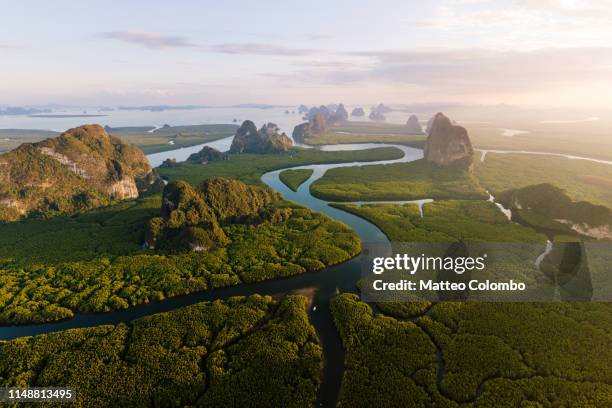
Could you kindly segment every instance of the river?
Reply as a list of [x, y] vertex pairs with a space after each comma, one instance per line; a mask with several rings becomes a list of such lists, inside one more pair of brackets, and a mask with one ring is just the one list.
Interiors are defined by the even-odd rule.
[[186, 161], [191, 154], [199, 152], [205, 145], [216, 149], [222, 152], [228, 151], [229, 150], [234, 136], [230, 136], [225, 138], [219, 139], [214, 141], [196, 145], [152, 154], [147, 155], [152, 167], [157, 167], [161, 165], [163, 161], [169, 158], [174, 158], [178, 162]]
[[[132, 307], [125, 310], [98, 314], [76, 314], [74, 318], [64, 321], [33, 325], [0, 327], [0, 339], [5, 340], [75, 328], [91, 327], [107, 324], [126, 323], [141, 317], [178, 308], [199, 302], [253, 294], [281, 295], [298, 291], [302, 289], [314, 289], [309, 315], [321, 341], [324, 352], [324, 370], [322, 376], [323, 380], [319, 391], [318, 406], [335, 406], [343, 374], [344, 360], [344, 351], [330, 312], [330, 300], [338, 292], [355, 292], [356, 284], [360, 277], [360, 256], [346, 262], [311, 273], [253, 284], [246, 284], [176, 297], [157, 302]], [[375, 147], [395, 147], [405, 152], [401, 159], [372, 162], [360, 162], [299, 166], [294, 168], [308, 168], [313, 170], [313, 175], [294, 192], [284, 185], [279, 178], [280, 169], [262, 175], [262, 181], [280, 193], [287, 199], [314, 210], [325, 214], [346, 224], [354, 230], [364, 242], [388, 243], [385, 234], [373, 224], [359, 217], [329, 206], [328, 202], [313, 197], [310, 193], [310, 185], [332, 168], [415, 161], [423, 157], [422, 150], [400, 145], [386, 144], [365, 144], [334, 146], [322, 146], [322, 150], [360, 150]], [[159, 163], [169, 157], [175, 157], [179, 161], [185, 160], [188, 155], [201, 149], [201, 145], [148, 156], [153, 164]], [[227, 150], [232, 138], [227, 138], [204, 145], [215, 146], [221, 150]]]
[[[345, 353], [330, 311], [330, 301], [337, 292], [356, 292], [356, 284], [360, 277], [360, 255], [346, 262], [319, 271], [282, 279], [272, 280], [254, 284], [246, 284], [176, 297], [157, 302], [132, 307], [125, 310], [98, 314], [76, 314], [74, 318], [58, 322], [32, 325], [0, 327], [0, 339], [5, 340], [75, 328], [91, 327], [107, 324], [125, 323], [144, 316], [167, 311], [199, 302], [253, 294], [258, 294], [278, 296], [298, 291], [302, 289], [315, 289], [309, 312], [309, 316], [321, 341], [325, 363], [317, 401], [318, 406], [335, 406], [340, 388], [343, 374]], [[376, 147], [394, 147], [403, 151], [404, 155], [401, 159], [372, 162], [357, 162], [337, 164], [308, 165], [291, 167], [297, 169], [313, 169], [313, 175], [294, 192], [279, 180], [279, 174], [282, 170], [268, 172], [262, 176], [262, 181], [287, 199], [344, 223], [354, 230], [363, 242], [383, 244], [389, 244], [387, 237], [379, 228], [364, 219], [330, 206], [328, 202], [318, 199], [310, 194], [310, 185], [332, 168], [408, 162], [423, 158], [423, 150], [400, 145], [365, 143], [324, 146], [320, 146], [321, 150], [361, 150]], [[200, 145], [154, 154], [148, 156], [154, 166], [158, 165], [167, 158], [172, 157], [183, 162], [190, 154], [198, 151], [205, 145], [215, 147], [223, 151], [228, 150], [232, 137]], [[422, 204], [432, 201], [426, 199], [414, 201], [422, 210]], [[398, 201], [394, 203], [407, 203], [413, 201]]]

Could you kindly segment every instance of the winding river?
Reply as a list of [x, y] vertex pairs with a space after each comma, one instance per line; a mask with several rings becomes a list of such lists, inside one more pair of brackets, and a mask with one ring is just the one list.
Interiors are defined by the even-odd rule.
[[[325, 363], [317, 402], [317, 406], [335, 406], [342, 379], [344, 363], [344, 350], [330, 312], [330, 299], [338, 292], [355, 292], [355, 285], [360, 277], [360, 256], [346, 262], [326, 268], [318, 272], [307, 273], [292, 277], [201, 292], [176, 297], [157, 302], [132, 307], [125, 310], [106, 313], [86, 314], [75, 314], [74, 318], [64, 321], [33, 325], [0, 327], [0, 340], [6, 340], [75, 328], [82, 328], [110, 324], [126, 323], [144, 316], [167, 311], [200, 302], [254, 294], [279, 296], [305, 289], [313, 289], [314, 293], [309, 312], [310, 317], [322, 344]], [[331, 168], [406, 162], [417, 160], [423, 157], [422, 150], [400, 145], [368, 143], [364, 144], [323, 146], [321, 150], [361, 150], [376, 147], [395, 147], [405, 152], [401, 159], [370, 162], [357, 162], [337, 164], [309, 165], [292, 167], [302, 169], [306, 168], [314, 170], [312, 176], [294, 193], [279, 180], [280, 169], [262, 175], [263, 182], [280, 193], [287, 199], [314, 210], [325, 214], [348, 225], [357, 233], [362, 241], [377, 243], [388, 243], [385, 234], [373, 224], [359, 217], [329, 206], [328, 202], [313, 197], [310, 193], [310, 185]], [[169, 157], [185, 160], [189, 154], [201, 149], [202, 145], [149, 156], [154, 166]], [[213, 145], [223, 148], [229, 141], [222, 139]], [[429, 200], [414, 201], [420, 207]]]
[[[75, 328], [80, 328], [111, 324], [125, 323], [141, 317], [178, 308], [199, 302], [253, 294], [259, 294], [279, 296], [305, 289], [313, 289], [314, 293], [309, 312], [310, 317], [322, 343], [325, 363], [317, 402], [318, 406], [335, 406], [342, 381], [344, 362], [344, 350], [330, 312], [330, 301], [337, 292], [356, 292], [355, 284], [360, 277], [360, 256], [346, 262], [311, 273], [253, 284], [246, 284], [180, 296], [153, 303], [132, 307], [126, 310], [99, 314], [76, 314], [74, 318], [58, 322], [32, 325], [0, 327], [0, 339], [5, 340]], [[401, 159], [372, 162], [357, 162], [337, 164], [309, 165], [290, 167], [294, 169], [313, 169], [313, 175], [294, 192], [284, 185], [279, 178], [280, 169], [262, 175], [263, 182], [280, 193], [287, 199], [318, 212], [324, 213], [333, 218], [346, 224], [355, 231], [363, 242], [388, 244], [388, 240], [383, 232], [373, 224], [361, 218], [330, 206], [328, 202], [316, 198], [310, 194], [310, 185], [324, 175], [326, 171], [333, 168], [408, 162], [423, 158], [422, 150], [401, 145], [365, 143], [322, 146], [321, 150], [360, 150], [378, 147], [394, 147], [403, 151], [405, 155]], [[189, 154], [198, 151], [205, 145], [213, 146], [221, 150], [227, 150], [231, 141], [230, 137], [211, 143], [150, 155], [149, 158], [153, 166], [157, 166], [166, 158], [173, 157], [180, 161], [186, 160]], [[433, 201], [425, 199], [414, 201], [397, 201], [393, 203], [415, 203], [422, 210], [422, 204]], [[367, 202], [356, 202], [361, 205]]]

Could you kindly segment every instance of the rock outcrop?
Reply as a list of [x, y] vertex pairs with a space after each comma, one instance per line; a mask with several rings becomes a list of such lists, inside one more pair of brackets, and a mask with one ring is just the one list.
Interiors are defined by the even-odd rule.
[[437, 113], [434, 118], [429, 135], [426, 141], [424, 152], [424, 156], [426, 160], [441, 166], [447, 166], [453, 164], [457, 164], [467, 168], [471, 167], [473, 160], [473, 155], [474, 151], [466, 129], [460, 126], [454, 125], [447, 116], [441, 113]]
[[385, 115], [381, 112], [380, 111], [372, 110], [368, 118], [374, 121], [385, 121], [386, 119]]
[[328, 107], [322, 105], [318, 107], [312, 107], [309, 111], [305, 116], [304, 119], [308, 121], [312, 120], [316, 115], [320, 115], [325, 118], [326, 121], [331, 115], [333, 111], [330, 111]]
[[245, 120], [236, 132], [230, 148], [230, 153], [275, 153], [289, 150], [292, 146], [292, 140], [284, 133], [280, 133], [278, 126], [272, 123], [265, 124], [259, 131], [251, 120]]
[[411, 115], [408, 120], [406, 124], [407, 128], [410, 133], [417, 134], [423, 134], [423, 130], [418, 118], [416, 115]]
[[280, 195], [268, 189], [247, 185], [239, 181], [221, 178], [213, 178], [205, 181], [197, 188], [183, 181], [173, 181], [164, 188], [160, 216], [152, 218], [149, 222], [145, 234], [145, 246], [150, 249], [161, 249], [171, 251], [205, 251], [226, 245], [229, 241], [221, 225], [236, 223], [256, 223], [269, 219], [274, 209], [267, 209], [268, 204], [280, 200]]
[[331, 125], [336, 124], [341, 124], [347, 121], [349, 117], [348, 113], [343, 104], [341, 103], [336, 110], [334, 114], [330, 115], [328, 119], [328, 123]]
[[435, 118], [435, 114], [434, 116], [430, 117], [426, 125], [426, 128], [425, 133], [428, 135], [432, 134], [431, 133], [431, 129]]
[[309, 121], [296, 126], [293, 131], [292, 136], [293, 140], [298, 143], [306, 143], [306, 138], [313, 137], [323, 134], [329, 126], [338, 125], [345, 123], [349, 117], [347, 110], [341, 102], [334, 112], [330, 111], [330, 105], [311, 108], [308, 114], [305, 118]]
[[326, 131], [327, 127], [327, 121], [323, 113], [317, 113], [309, 121], [296, 126], [293, 131], [292, 136], [293, 140], [297, 143], [306, 143], [308, 138], [317, 136], [322, 134]]
[[191, 154], [188, 158], [187, 161], [200, 163], [205, 164], [212, 161], [227, 160], [228, 156], [226, 153], [221, 152], [218, 150], [208, 146], [204, 146], [199, 152]]
[[351, 116], [357, 117], [361, 117], [365, 116], [365, 113], [363, 108], [361, 107], [357, 107], [353, 109], [351, 113]]
[[381, 103], [381, 104], [378, 105], [371, 108], [371, 111], [369, 115], [369, 118], [374, 121], [385, 121], [386, 119], [385, 114], [393, 111], [392, 110], [392, 109], [388, 107]]
[[160, 186], [161, 180], [153, 172], [147, 158], [141, 150], [110, 135], [100, 125], [86, 125], [63, 132], [59, 137], [47, 139], [40, 142], [23, 144], [16, 149], [0, 156], [0, 220], [9, 221], [32, 215], [47, 217], [63, 213], [68, 213], [110, 204], [116, 201], [138, 197], [140, 193]]
[[272, 123], [267, 123], [269, 124], [264, 125], [260, 131], [260, 134], [263, 133], [263, 137], [262, 152], [274, 152], [287, 151], [292, 148], [292, 140], [284, 133], [280, 133], [280, 129], [277, 125]]
[[332, 103], [327, 105], [326, 104], [326, 108], [331, 112], [336, 112], [337, 108], [338, 110], [339, 105], [334, 103]]
[[380, 104], [372, 108], [371, 110], [383, 114], [389, 113], [393, 111], [393, 109], [381, 103]]
[[315, 115], [315, 116], [310, 122], [311, 126], [310, 130], [314, 135], [318, 135], [322, 134], [326, 131], [327, 127], [327, 122], [324, 116], [320, 114], [319, 115]]
[[306, 139], [312, 135], [311, 130], [311, 122], [305, 122], [294, 127], [292, 134], [292, 138], [295, 143], [306, 143]]
[[346, 109], [342, 103], [338, 104], [339, 105], [332, 104], [325, 106], [314, 107], [310, 109], [308, 114], [303, 118], [308, 121], [312, 121], [316, 116], [323, 117], [328, 125], [340, 124], [346, 122], [348, 119], [348, 113]]
[[159, 164], [159, 168], [173, 168], [177, 166], [177, 160], [174, 158], [168, 158], [164, 160], [160, 166]]

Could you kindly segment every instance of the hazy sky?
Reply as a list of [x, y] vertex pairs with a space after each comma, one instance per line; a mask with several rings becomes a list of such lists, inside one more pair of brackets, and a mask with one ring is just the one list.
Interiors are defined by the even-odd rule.
[[612, 0], [575, 1], [567, 0], [506, 0], [374, 1], [368, 0], [284, 1], [55, 1], [3, 1], [0, 10], [0, 104], [150, 104], [325, 103], [335, 101], [350, 103], [413, 103], [450, 101], [487, 104], [500, 103], [541, 106], [612, 107]]

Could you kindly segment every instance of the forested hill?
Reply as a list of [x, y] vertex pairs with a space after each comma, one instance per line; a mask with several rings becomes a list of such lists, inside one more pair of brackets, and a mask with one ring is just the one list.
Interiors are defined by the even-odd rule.
[[527, 224], [561, 232], [571, 232], [595, 238], [612, 239], [612, 209], [601, 205], [597, 205], [584, 201], [573, 201], [565, 191], [549, 183], [543, 183], [505, 191], [498, 195], [499, 202], [519, 215], [522, 220]]
[[145, 236], [146, 246], [150, 249], [161, 248], [173, 250], [183, 250], [189, 248], [193, 250], [206, 250], [221, 246], [227, 245], [228, 239], [220, 225], [228, 223], [245, 223], [250, 224], [275, 220], [287, 219], [288, 211], [275, 208], [265, 208], [268, 204], [281, 199], [279, 194], [262, 187], [250, 186], [239, 181], [221, 178], [212, 178], [204, 181], [197, 189], [184, 181], [175, 181], [165, 186], [162, 198], [161, 216], [150, 219]]

